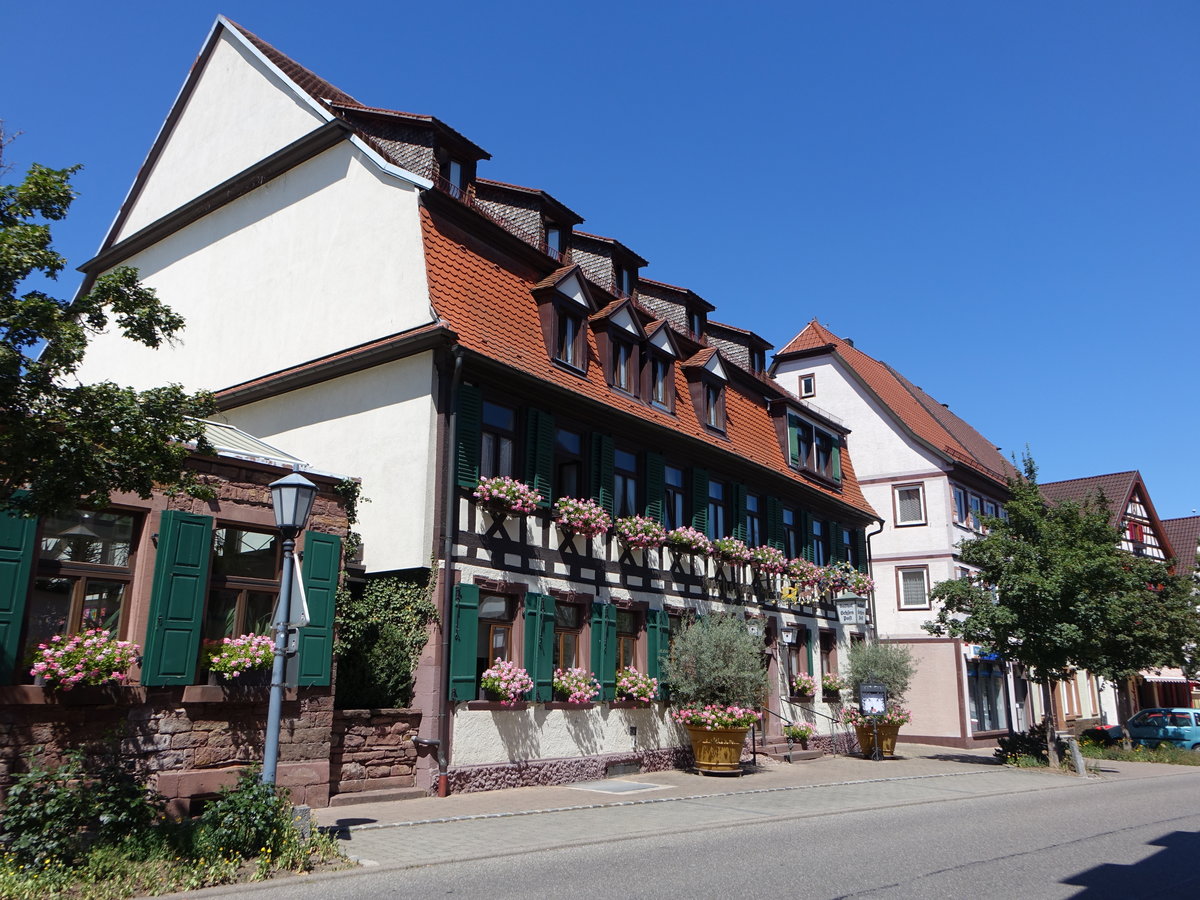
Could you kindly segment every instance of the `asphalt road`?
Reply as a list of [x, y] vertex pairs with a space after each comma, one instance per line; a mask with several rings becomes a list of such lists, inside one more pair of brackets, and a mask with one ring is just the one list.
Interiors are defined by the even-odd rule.
[[[719, 897], [1057, 898], [1200, 897], [1200, 771], [1177, 776], [1123, 781], [1078, 781], [1056, 778], [1048, 789], [795, 818], [765, 810], [773, 794], [737, 797], [752, 824], [706, 826], [699, 814], [689, 830], [480, 859], [410, 868], [373, 868], [330, 878], [285, 880], [256, 888], [252, 894], [300, 900], [451, 896], [496, 898]], [[514, 830], [522, 828], [521, 818], [502, 820]], [[636, 807], [609, 812], [637, 816]], [[509, 852], [500, 836], [495, 851]]]

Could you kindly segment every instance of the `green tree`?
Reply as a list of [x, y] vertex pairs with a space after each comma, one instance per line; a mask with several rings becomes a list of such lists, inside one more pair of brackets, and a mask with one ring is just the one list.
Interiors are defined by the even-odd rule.
[[[1200, 637], [1200, 621], [1186, 580], [1170, 574], [1167, 565], [1120, 550], [1120, 532], [1109, 524], [1110, 514], [1100, 496], [1086, 503], [1047, 504], [1038, 490], [1036, 464], [1028, 454], [1024, 455], [1024, 477], [1009, 479], [1012, 498], [1006, 505], [1007, 519], [985, 518], [988, 534], [959, 544], [962, 561], [980, 570], [974, 576], [937, 583], [930, 594], [941, 603], [936, 619], [924, 625], [932, 634], [953, 636], [982, 646], [1006, 660], [1027, 666], [1035, 680], [1047, 685], [1066, 678], [1075, 666], [1117, 682], [1149, 667], [1182, 665], [1186, 647]], [[1048, 718], [1053, 716], [1053, 691], [1048, 691]]]
[[154, 485], [205, 495], [206, 490], [182, 469], [191, 441], [203, 453], [211, 450], [195, 417], [210, 414], [214, 407], [210, 393], [188, 394], [179, 384], [138, 391], [109, 382], [81, 385], [75, 376], [91, 338], [112, 323], [126, 338], [153, 348], [172, 341], [183, 327], [183, 320], [139, 282], [136, 270], [122, 266], [98, 278], [91, 290], [72, 301], [56, 298], [35, 286], [25, 290], [27, 278], [35, 284], [55, 280], [67, 262], [51, 245], [50, 223], [64, 219], [75, 196], [69, 180], [79, 168], [53, 169], [34, 164], [20, 184], [0, 185], [0, 508], [28, 514], [48, 513], [78, 506], [105, 507], [113, 491], [129, 491], [148, 498]]

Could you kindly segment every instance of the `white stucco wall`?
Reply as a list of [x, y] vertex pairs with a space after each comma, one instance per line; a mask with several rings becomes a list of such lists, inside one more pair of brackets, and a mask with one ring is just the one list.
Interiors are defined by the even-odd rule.
[[[550, 759], [576, 758], [601, 754], [651, 750], [688, 745], [689, 739], [685, 730], [670, 718], [667, 703], [653, 703], [647, 708], [613, 708], [606, 704], [597, 704], [591, 709], [547, 709], [544, 704], [531, 704], [524, 710], [469, 710], [463, 705], [457, 706], [453, 720], [453, 763], [455, 767]], [[630, 726], [637, 728], [636, 737], [629, 734]]]
[[319, 469], [345, 473], [362, 479], [362, 494], [371, 501], [359, 504], [359, 522], [356, 529], [364, 538], [364, 563], [369, 572], [428, 566], [433, 548], [436, 436], [436, 412], [433, 401], [434, 381], [432, 354], [428, 352], [234, 409], [224, 416], [229, 422], [290, 452]]
[[171, 132], [165, 136], [164, 146], [118, 236], [128, 236], [319, 126], [325, 120], [310, 106], [306, 104], [237, 39], [227, 31], [222, 31]]
[[93, 342], [79, 374], [86, 381], [109, 379], [142, 388], [171, 381], [193, 388], [219, 389], [431, 321], [416, 193], [412, 187], [382, 173], [351, 145], [344, 142], [130, 258], [145, 283], [187, 320], [179, 343], [150, 351], [110, 331]]

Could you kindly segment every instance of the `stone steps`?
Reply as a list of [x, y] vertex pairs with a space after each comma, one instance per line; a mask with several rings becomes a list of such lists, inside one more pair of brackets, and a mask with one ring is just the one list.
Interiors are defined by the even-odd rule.
[[419, 788], [409, 787], [346, 792], [330, 796], [329, 807], [340, 807], [368, 803], [402, 800], [415, 799], [429, 796], [427, 792]]

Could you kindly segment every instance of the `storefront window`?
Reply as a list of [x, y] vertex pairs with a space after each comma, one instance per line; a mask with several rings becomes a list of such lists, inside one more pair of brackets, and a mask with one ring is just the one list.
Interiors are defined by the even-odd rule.
[[1005, 671], [1002, 663], [983, 661], [968, 661], [967, 668], [971, 726], [973, 732], [1003, 730], [1008, 728], [1006, 705]]

